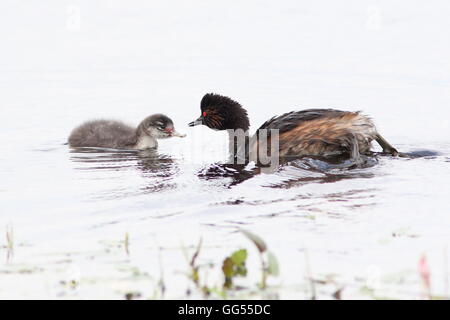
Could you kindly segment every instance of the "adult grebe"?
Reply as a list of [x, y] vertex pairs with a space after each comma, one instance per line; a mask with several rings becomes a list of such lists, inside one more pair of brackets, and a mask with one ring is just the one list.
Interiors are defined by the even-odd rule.
[[[293, 111], [270, 119], [263, 124], [249, 142], [250, 146], [246, 150], [246, 154], [261, 146], [259, 135], [262, 129], [268, 129], [270, 138], [270, 129], [277, 129], [279, 140], [279, 157], [291, 157], [316, 156], [322, 157], [339, 156], [346, 156], [360, 163], [360, 154], [370, 154], [371, 141], [375, 140], [381, 145], [383, 152], [394, 156], [398, 156], [398, 151], [387, 142], [377, 131], [371, 119], [359, 112], [350, 112], [331, 109], [309, 109], [300, 111]], [[188, 126], [205, 125], [214, 130], [229, 130], [230, 138], [234, 140], [233, 130], [241, 129], [247, 133], [250, 125], [246, 110], [237, 102], [228, 97], [211, 93], [205, 95], [201, 101], [201, 116], [195, 121], [191, 122]], [[239, 148], [234, 146], [230, 151], [235, 151]], [[270, 143], [266, 142], [265, 147]]]

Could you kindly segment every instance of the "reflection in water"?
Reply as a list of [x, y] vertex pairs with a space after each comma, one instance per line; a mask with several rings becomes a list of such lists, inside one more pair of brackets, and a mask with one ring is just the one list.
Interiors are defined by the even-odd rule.
[[363, 164], [357, 167], [354, 162], [348, 159], [332, 158], [326, 158], [328, 159], [307, 157], [304, 158], [285, 161], [280, 169], [280, 173], [286, 178], [274, 184], [267, 185], [274, 188], [289, 188], [312, 182], [319, 183], [332, 183], [342, 180], [358, 178], [372, 178], [374, 174], [367, 170], [378, 163], [377, 157], [372, 157], [362, 156]]
[[[349, 210], [358, 210], [362, 208], [375, 207], [380, 203], [380, 199], [377, 195], [380, 188], [355, 188], [336, 192], [314, 193], [309, 192], [271, 197], [264, 199], [241, 197], [215, 203], [219, 206], [251, 206], [259, 209], [262, 213], [253, 215], [257, 218], [272, 218], [277, 216], [306, 218], [310, 219], [313, 215], [326, 213], [328, 217], [335, 219], [347, 219], [350, 217], [345, 214]], [[239, 221], [230, 221], [231, 224], [238, 225]], [[246, 209], [246, 211], [253, 211], [253, 209]], [[269, 211], [263, 208], [271, 208]]]
[[230, 187], [239, 184], [247, 180], [260, 173], [260, 168], [256, 167], [250, 167], [245, 165], [235, 164], [226, 164], [216, 163], [201, 169], [199, 173], [197, 174], [199, 178], [208, 180], [212, 179], [231, 178], [231, 182], [226, 181], [225, 186]]
[[[82, 170], [98, 171], [100, 170], [117, 171], [138, 169], [148, 182], [140, 187], [140, 193], [149, 193], [163, 191], [169, 189], [174, 189], [176, 186], [172, 179], [174, 175], [179, 171], [173, 159], [169, 156], [160, 154], [154, 149], [140, 150], [121, 150], [98, 148], [72, 148], [70, 151], [71, 155], [70, 159], [74, 162], [83, 165], [75, 169]], [[123, 197], [136, 193], [131, 193], [127, 189], [123, 189], [121, 193]], [[116, 197], [118, 192], [115, 192]]]
[[[278, 168], [272, 169], [268, 167], [262, 167], [252, 164], [245, 165], [229, 164], [222, 164], [216, 163], [204, 168], [198, 173], [198, 178], [210, 180], [209, 179], [231, 178], [231, 182], [227, 179], [226, 186], [231, 187], [241, 183], [259, 174], [264, 173], [268, 174], [266, 186], [276, 188], [288, 188], [311, 182], [325, 183], [334, 182], [345, 179], [358, 178], [372, 178], [374, 174], [363, 170], [372, 167], [378, 163], [377, 157], [362, 156], [363, 164], [358, 166], [352, 160], [336, 157], [326, 159], [310, 157], [282, 159]], [[275, 177], [282, 177], [285, 179], [272, 179]]]
[[414, 159], [417, 158], [428, 158], [432, 159], [442, 154], [440, 153], [432, 150], [428, 150], [424, 149], [422, 150], [415, 150], [408, 152], [401, 153], [400, 156], [404, 158]]
[[142, 189], [145, 193], [149, 193], [161, 191], [168, 189], [176, 189], [176, 184], [172, 181], [173, 177], [179, 170], [173, 159], [167, 155], [158, 154], [156, 150], [152, 149], [148, 149], [138, 152], [138, 160], [137, 167], [142, 172], [144, 176], [149, 178], [152, 183], [146, 184]]
[[[327, 183], [334, 182], [346, 179], [361, 178], [370, 178], [375, 175], [371, 172], [365, 169], [373, 168], [378, 162], [378, 157], [394, 157], [378, 152], [371, 152], [370, 155], [361, 155], [362, 163], [357, 164], [346, 156], [320, 157], [284, 158], [280, 160], [280, 166], [274, 169], [250, 164], [246, 165], [228, 164], [215, 163], [204, 168], [197, 174], [199, 178], [208, 180], [211, 179], [231, 178], [231, 183], [228, 179], [224, 186], [229, 187], [237, 185], [261, 173], [268, 173], [273, 175], [268, 177], [266, 186], [276, 188], [288, 188], [311, 182], [322, 183]], [[409, 160], [420, 158], [433, 159], [442, 154], [432, 150], [415, 150], [413, 151], [401, 153], [399, 158]], [[271, 181], [274, 176], [284, 176], [286, 179], [280, 182], [278, 178], [275, 182]]]

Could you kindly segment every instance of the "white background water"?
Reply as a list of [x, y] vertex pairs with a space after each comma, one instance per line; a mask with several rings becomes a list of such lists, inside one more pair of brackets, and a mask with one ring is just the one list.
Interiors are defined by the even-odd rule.
[[[332, 1], [301, 3], [294, 1], [172, 1], [168, 3], [144, 1], [74, 1], [2, 1], [0, 5], [0, 114], [1, 118], [0, 191], [0, 234], [8, 227], [14, 231], [14, 256], [7, 260], [6, 236], [0, 235], [0, 298], [122, 298], [124, 294], [137, 289], [145, 299], [152, 296], [162, 269], [167, 289], [165, 297], [184, 298], [186, 289], [193, 286], [183, 273], [188, 267], [180, 247], [194, 245], [203, 237], [202, 262], [215, 262], [207, 277], [209, 285], [221, 285], [220, 263], [226, 255], [241, 247], [249, 249], [249, 279], [241, 282], [253, 287], [259, 277], [258, 258], [250, 243], [235, 228], [241, 226], [263, 237], [279, 260], [281, 275], [270, 280], [280, 298], [310, 298], [306, 275], [305, 248], [314, 278], [333, 278], [335, 282], [318, 288], [318, 297], [329, 298], [336, 288], [344, 287], [343, 298], [403, 297], [421, 298], [423, 290], [417, 267], [421, 255], [426, 254], [435, 295], [448, 295], [449, 193], [450, 43], [450, 4], [445, 1], [347, 1], [343, 4]], [[276, 174], [259, 175], [230, 187], [231, 178], [199, 179], [198, 170], [227, 158], [224, 134], [203, 127], [187, 128], [187, 123], [199, 117], [200, 98], [207, 92], [223, 93], [239, 101], [248, 111], [253, 130], [274, 114], [314, 107], [330, 107], [348, 110], [361, 110], [372, 117], [383, 136], [401, 151], [428, 149], [441, 154], [412, 160], [381, 158], [375, 167], [346, 172], [341, 179], [326, 179], [326, 175], [288, 166]], [[152, 113], [166, 113], [187, 138], [161, 141], [157, 159], [127, 154], [73, 152], [64, 144], [72, 128], [91, 118], [116, 118], [135, 125]], [[130, 239], [130, 256], [119, 245], [128, 232]], [[80, 284], [72, 290], [60, 282], [74, 279]], [[374, 296], [362, 288], [374, 289]]]

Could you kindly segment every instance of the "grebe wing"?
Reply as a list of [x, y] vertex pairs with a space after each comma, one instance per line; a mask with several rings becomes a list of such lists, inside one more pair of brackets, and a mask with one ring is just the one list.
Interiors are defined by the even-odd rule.
[[342, 111], [333, 109], [308, 109], [300, 111], [294, 111], [283, 114], [279, 116], [275, 116], [270, 119], [261, 125], [261, 127], [257, 130], [264, 129], [278, 129], [280, 133], [286, 132], [293, 129], [299, 125], [300, 123], [319, 119], [321, 118], [339, 116], [346, 111]]

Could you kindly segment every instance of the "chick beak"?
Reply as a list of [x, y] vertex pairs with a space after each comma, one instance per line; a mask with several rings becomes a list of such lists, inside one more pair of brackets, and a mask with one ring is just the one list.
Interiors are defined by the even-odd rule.
[[173, 128], [171, 127], [167, 127], [169, 128], [165, 128], [164, 131], [170, 135], [168, 136], [174, 137], [178, 137], [182, 138], [186, 136], [186, 134], [182, 134], [178, 132]]

